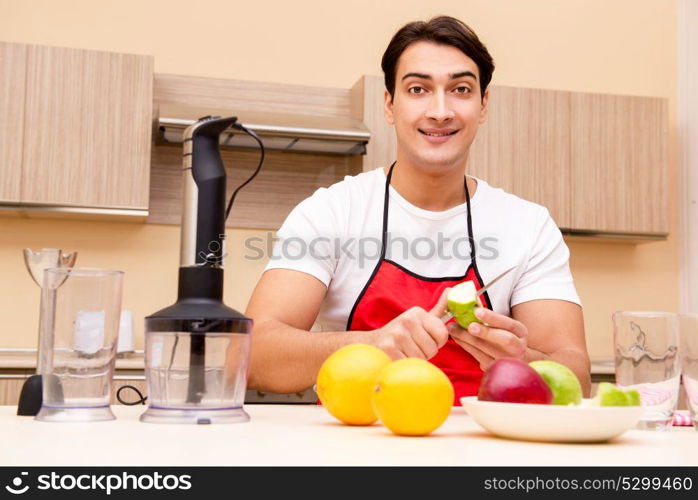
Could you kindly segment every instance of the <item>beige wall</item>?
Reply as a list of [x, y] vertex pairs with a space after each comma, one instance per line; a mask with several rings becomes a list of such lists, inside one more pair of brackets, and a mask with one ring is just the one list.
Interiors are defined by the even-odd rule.
[[[349, 88], [362, 73], [380, 74], [380, 56], [393, 31], [406, 21], [442, 13], [455, 15], [470, 24], [487, 44], [497, 62], [494, 84], [595, 92], [666, 97], [670, 99], [671, 200], [676, 199], [676, 5], [674, 0], [449, 0], [382, 2], [374, 0], [331, 1], [315, 0], [244, 2], [229, 0], [169, 1], [0, 0], [0, 40], [138, 53], [155, 55], [155, 72]], [[79, 264], [126, 270], [125, 307], [134, 310], [139, 332], [141, 317], [174, 300], [178, 246], [178, 228], [138, 224], [0, 219], [0, 347], [33, 347], [36, 343], [38, 290], [22, 267], [21, 248], [53, 246], [80, 251]], [[678, 261], [676, 204], [672, 200], [672, 236], [668, 241], [636, 245], [570, 242], [573, 270], [585, 307], [587, 335], [592, 355], [611, 355], [611, 312], [618, 309], [678, 310]], [[227, 263], [226, 300], [235, 307], [243, 308], [264, 263], [245, 261], [240, 252]], [[253, 231], [231, 231], [232, 248], [246, 236], [260, 235]]]

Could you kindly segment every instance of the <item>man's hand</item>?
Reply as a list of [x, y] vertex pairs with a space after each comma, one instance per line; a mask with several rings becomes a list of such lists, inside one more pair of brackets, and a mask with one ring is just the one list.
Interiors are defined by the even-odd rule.
[[488, 325], [472, 322], [466, 331], [454, 322], [449, 324], [448, 329], [452, 338], [478, 361], [482, 370], [486, 370], [495, 360], [504, 357], [511, 357], [525, 360], [528, 346], [528, 331], [525, 325], [519, 321], [484, 308], [477, 308], [475, 312], [476, 317]]
[[455, 323], [447, 325], [452, 338], [478, 361], [482, 369], [486, 370], [496, 360], [503, 357], [513, 357], [528, 362], [541, 359], [547, 359], [561, 363], [572, 369], [582, 385], [584, 396], [589, 397], [591, 383], [589, 360], [585, 345], [583, 320], [580, 306], [571, 302], [552, 299], [540, 299], [521, 303], [511, 308], [512, 318], [480, 307], [475, 311], [476, 317], [488, 325], [474, 323], [470, 324], [466, 332]]
[[447, 305], [447, 288], [435, 306], [429, 312], [420, 307], [412, 307], [398, 316], [381, 328], [367, 333], [367, 341], [380, 348], [384, 351], [393, 359], [399, 359], [407, 357], [426, 359], [433, 357], [449, 338], [449, 331], [445, 324], [441, 321], [440, 317]]

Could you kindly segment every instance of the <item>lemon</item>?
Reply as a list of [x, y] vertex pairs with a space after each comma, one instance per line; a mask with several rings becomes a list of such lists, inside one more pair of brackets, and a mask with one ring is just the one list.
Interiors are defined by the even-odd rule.
[[396, 435], [419, 436], [428, 434], [440, 427], [450, 413], [454, 398], [454, 389], [449, 379], [439, 368], [427, 361], [414, 358], [407, 358], [390, 363], [379, 373], [373, 397], [373, 407], [381, 422]]
[[320, 400], [326, 409], [336, 418], [344, 423], [352, 425], [370, 425], [376, 421], [377, 417], [372, 408], [371, 400], [378, 372], [392, 361], [386, 353], [377, 347], [365, 344], [352, 344], [340, 348], [328, 357], [322, 365], [317, 376], [316, 390]]

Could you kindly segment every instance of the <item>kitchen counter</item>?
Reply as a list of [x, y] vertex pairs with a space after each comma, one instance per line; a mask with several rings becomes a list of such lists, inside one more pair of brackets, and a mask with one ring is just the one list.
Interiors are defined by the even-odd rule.
[[[29, 370], [34, 371], [36, 367], [37, 357], [37, 353], [36, 349], [0, 349], [0, 369]], [[144, 356], [143, 351], [137, 351], [119, 354], [117, 357], [115, 370], [143, 370], [144, 366]]]
[[[34, 369], [36, 365], [36, 349], [0, 349], [0, 369]], [[143, 351], [135, 351], [118, 355], [116, 362], [116, 370], [142, 370], [144, 367], [144, 355]], [[591, 373], [594, 375], [614, 375], [613, 357], [591, 357]]]
[[[27, 377], [35, 373], [36, 361], [36, 349], [0, 349], [0, 405], [15, 404], [18, 400], [22, 384]], [[115, 386], [127, 384], [135, 385], [142, 384], [141, 390], [145, 389], [144, 364], [144, 355], [143, 350], [119, 354], [116, 360], [114, 378]], [[312, 389], [290, 394], [273, 394], [250, 389], [246, 391], [245, 402], [252, 403], [306, 404], [315, 402], [317, 397]], [[10, 383], [12, 387], [3, 384]], [[116, 404], [116, 398], [111, 401]]]
[[430, 436], [420, 438], [395, 436], [379, 423], [368, 427], [342, 426], [321, 407], [313, 405], [246, 405], [252, 421], [242, 424], [194, 426], [145, 424], [137, 420], [145, 407], [113, 406], [117, 420], [82, 424], [66, 424], [39, 422], [30, 417], [15, 416], [16, 407], [0, 406], [0, 441], [3, 445], [0, 465], [25, 466], [94, 465], [169, 466], [196, 465], [493, 465], [527, 466], [612, 465], [644, 466], [698, 465], [698, 433], [692, 427], [676, 428], [663, 432], [632, 430], [607, 443], [591, 444], [558, 444], [515, 441], [496, 438], [485, 432], [460, 408], [455, 408], [443, 426]]
[[[14, 404], [19, 396], [19, 391], [24, 378], [34, 373], [36, 364], [36, 349], [27, 348], [19, 349], [0, 348], [0, 405], [7, 404]], [[133, 384], [138, 381], [144, 382], [144, 351], [136, 351], [118, 354], [116, 362], [114, 380]], [[273, 403], [286, 404], [315, 402], [316, 396], [312, 389], [293, 394], [276, 394], [254, 390], [248, 390], [245, 399], [245, 403]], [[603, 381], [614, 382], [614, 372], [613, 357], [598, 357], [591, 360], [592, 395], [597, 383]], [[15, 385], [11, 388], [3, 388], [3, 380], [12, 380]], [[685, 408], [682, 391], [679, 408]]]

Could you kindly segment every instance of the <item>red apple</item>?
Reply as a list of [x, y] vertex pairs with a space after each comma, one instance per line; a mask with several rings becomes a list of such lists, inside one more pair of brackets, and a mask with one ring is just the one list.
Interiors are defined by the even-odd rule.
[[523, 361], [513, 358], [500, 358], [491, 365], [484, 374], [478, 393], [478, 400], [485, 401], [537, 404], [551, 404], [553, 400], [553, 393], [542, 377], [531, 367]]

